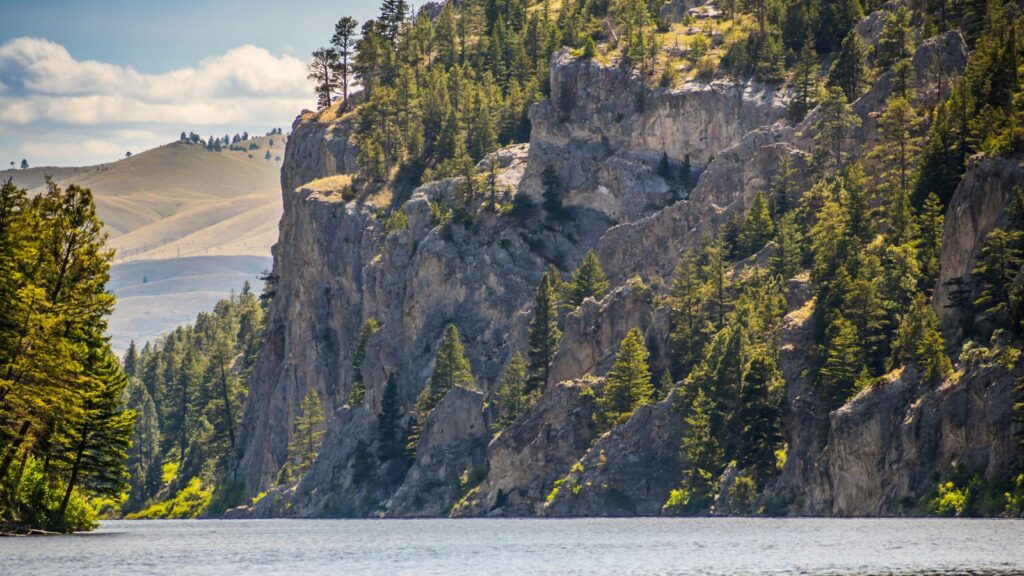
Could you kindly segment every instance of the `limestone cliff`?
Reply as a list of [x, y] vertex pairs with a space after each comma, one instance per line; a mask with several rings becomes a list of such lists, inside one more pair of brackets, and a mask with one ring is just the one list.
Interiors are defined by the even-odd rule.
[[[268, 316], [262, 353], [252, 378], [234, 473], [250, 497], [269, 491], [254, 507], [232, 514], [266, 516], [386, 516], [658, 515], [685, 466], [678, 448], [685, 427], [675, 395], [636, 411], [625, 423], [600, 435], [594, 419], [596, 400], [621, 338], [634, 327], [642, 331], [656, 375], [666, 368], [670, 324], [664, 300], [676, 258], [734, 215], [744, 215], [758, 193], [766, 193], [783, 157], [792, 161], [795, 188], [805, 191], [814, 179], [814, 111], [797, 127], [785, 122], [786, 92], [756, 83], [687, 83], [677, 89], [645, 88], [633, 72], [562, 53], [551, 62], [551, 97], [533, 106], [530, 144], [503, 149], [483, 160], [480, 169], [497, 163], [501, 183], [539, 204], [551, 173], [563, 184], [568, 217], [557, 223], [539, 213], [504, 214], [482, 211], [473, 222], [438, 222], [432, 208], [451, 202], [454, 179], [427, 183], [400, 198], [377, 190], [354, 192], [349, 186], [356, 164], [349, 117], [307, 113], [295, 120], [282, 172], [284, 211], [274, 255], [275, 293]], [[788, 309], [779, 337], [779, 366], [786, 384], [784, 426], [789, 458], [768, 492], [773, 513], [821, 515], [892, 515], [916, 513], [939, 479], [965, 464], [995, 479], [1021, 465], [1011, 413], [1020, 369], [988, 362], [962, 363], [956, 375], [937, 387], [924, 385], [911, 366], [898, 370], [830, 414], [818, 396], [815, 384], [814, 298], [807, 277], [799, 277], [787, 287]], [[568, 273], [592, 247], [601, 258], [613, 289], [599, 301], [589, 299], [565, 315], [561, 341], [545, 391], [533, 407], [500, 433], [492, 434], [493, 408], [489, 402], [502, 368], [514, 350], [525, 351], [536, 281], [552, 265]], [[943, 282], [970, 271], [982, 236], [1003, 222], [1009, 190], [1024, 179], [1019, 160], [983, 159], [972, 164], [946, 214], [938, 306], [949, 297]], [[394, 378], [406, 425], [413, 404], [427, 381], [443, 328], [458, 324], [479, 391], [453, 387], [426, 419], [413, 461], [378, 461], [377, 419], [386, 382]], [[276, 485], [297, 405], [311, 387], [324, 399], [330, 422], [320, 455], [297, 483]], [[967, 46], [957, 32], [924, 40], [912, 59], [920, 80], [927, 70], [947, 78], [963, 69]], [[852, 107], [862, 121], [853, 146], [860, 153], [878, 138], [874, 119], [891, 94], [891, 79], [884, 74]], [[361, 370], [367, 391], [363, 403], [348, 405], [357, 333], [370, 317], [381, 327], [367, 343]], [[683, 187], [657, 173], [663, 157], [675, 167], [689, 160], [696, 185]], [[389, 231], [384, 220], [397, 209], [405, 212], [409, 224]], [[857, 28], [866, 37], [878, 33], [878, 13]], [[919, 98], [944, 98], [921, 84]], [[763, 267], [767, 251], [743, 265]]]

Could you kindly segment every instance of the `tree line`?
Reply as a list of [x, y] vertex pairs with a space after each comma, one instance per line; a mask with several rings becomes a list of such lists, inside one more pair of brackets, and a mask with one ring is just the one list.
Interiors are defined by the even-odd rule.
[[0, 396], [0, 529], [37, 528], [60, 531], [88, 530], [95, 525], [94, 498], [118, 498], [128, 483], [126, 463], [136, 412], [125, 409], [123, 397], [129, 382], [105, 335], [115, 298], [106, 291], [113, 251], [105, 247], [106, 236], [98, 219], [91, 191], [73, 184], [63, 189], [49, 180], [45, 192], [31, 198], [9, 180], [0, 187], [0, 303]]

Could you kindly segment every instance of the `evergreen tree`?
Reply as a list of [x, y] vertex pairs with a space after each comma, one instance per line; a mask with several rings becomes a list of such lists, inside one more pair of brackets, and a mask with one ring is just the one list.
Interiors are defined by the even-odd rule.
[[759, 192], [754, 199], [737, 240], [736, 256], [740, 258], [744, 258], [756, 253], [771, 239], [774, 233], [774, 227], [769, 209], [768, 203], [763, 194]]
[[378, 330], [379, 326], [375, 318], [371, 317], [364, 322], [357, 339], [357, 343], [353, 355], [352, 378], [352, 386], [348, 400], [348, 404], [355, 406], [362, 403], [365, 397], [366, 390], [362, 370], [362, 364], [365, 357], [366, 347], [369, 340]]
[[129, 348], [125, 354], [123, 362], [123, 368], [126, 375], [130, 378], [135, 377], [138, 369], [138, 351], [134, 339], [130, 341]]
[[684, 498], [683, 510], [692, 513], [702, 513], [707, 512], [714, 500], [724, 455], [720, 446], [712, 431], [711, 418], [713, 407], [707, 395], [701, 390], [697, 389], [693, 402], [685, 419], [686, 425], [681, 444], [681, 452], [684, 462], [684, 469], [682, 487]]
[[878, 43], [875, 56], [875, 64], [882, 70], [888, 70], [894, 63], [908, 58], [912, 55], [914, 38], [910, 10], [905, 6], [901, 5], [887, 15]]
[[922, 276], [922, 288], [931, 288], [938, 277], [939, 269], [939, 262], [938, 258], [941, 250], [944, 225], [943, 208], [936, 194], [929, 194], [925, 201], [920, 213], [918, 221], [918, 228], [920, 232], [920, 240], [917, 246]]
[[1024, 232], [999, 228], [992, 231], [985, 237], [972, 273], [978, 283], [980, 295], [974, 302], [974, 306], [1001, 326], [1008, 326], [1018, 331], [1020, 313], [1019, 307], [1012, 297], [1011, 289], [1024, 264], [1022, 249], [1024, 245]]
[[502, 429], [512, 424], [529, 406], [529, 397], [527, 393], [527, 362], [521, 353], [515, 352], [506, 364], [502, 373], [499, 387], [495, 395], [495, 400], [499, 413], [497, 424], [498, 428]]
[[670, 320], [672, 328], [669, 339], [672, 353], [672, 365], [675, 374], [681, 376], [687, 374], [692, 366], [697, 362], [705, 342], [703, 303], [701, 289], [700, 269], [694, 251], [686, 251], [678, 258], [673, 275], [671, 294]]
[[464, 348], [458, 330], [453, 324], [449, 324], [445, 331], [435, 358], [433, 371], [427, 386], [421, 393], [414, 408], [415, 419], [406, 449], [409, 456], [414, 459], [423, 427], [429, 414], [452, 387], [457, 386], [471, 389], [475, 387], [470, 365], [464, 354]]
[[945, 344], [941, 335], [938, 318], [923, 294], [918, 294], [909, 310], [903, 316], [894, 345], [894, 356], [897, 361], [916, 363], [925, 382], [937, 384], [952, 372], [951, 363], [945, 351]]
[[786, 280], [798, 274], [803, 266], [803, 239], [796, 221], [795, 216], [791, 213], [781, 217], [776, 226], [774, 241], [776, 246], [776, 250], [770, 259], [769, 265], [773, 273]]
[[337, 54], [334, 50], [327, 48], [320, 48], [312, 53], [312, 60], [307, 68], [307, 79], [314, 81], [317, 98], [317, 106], [321, 109], [329, 107], [338, 88], [338, 79], [334, 73], [339, 67]]
[[851, 131], [860, 125], [860, 118], [853, 113], [845, 94], [840, 87], [833, 86], [827, 90], [826, 96], [819, 107], [819, 116], [815, 128], [814, 144], [816, 158], [820, 164], [830, 163], [840, 173], [845, 165], [846, 154], [844, 148]]
[[349, 80], [352, 75], [351, 59], [356, 39], [356, 30], [358, 23], [354, 18], [346, 16], [341, 18], [336, 24], [334, 34], [331, 40], [331, 45], [337, 57], [337, 65], [334, 71], [335, 75], [340, 81], [342, 101], [347, 109], [348, 104], [349, 88]]
[[856, 328], [846, 319], [840, 316], [832, 321], [827, 329], [825, 343], [822, 349], [823, 363], [819, 371], [819, 380], [822, 391], [822, 395], [830, 409], [840, 406], [856, 392], [856, 383], [863, 369], [862, 351], [858, 342]]
[[650, 372], [647, 364], [648, 352], [643, 342], [643, 336], [640, 330], [633, 328], [622, 341], [613, 366], [608, 374], [606, 384], [599, 401], [603, 421], [611, 428], [625, 422], [637, 407], [651, 403], [653, 389]]
[[288, 449], [290, 466], [295, 473], [301, 475], [309, 468], [319, 452], [323, 440], [324, 430], [324, 414], [320, 398], [315, 388], [311, 387], [301, 402], [293, 423]]
[[543, 391], [548, 382], [550, 364], [556, 352], [561, 333], [558, 327], [558, 299], [556, 283], [560, 281], [557, 277], [552, 279], [552, 272], [543, 275], [536, 291], [534, 313], [530, 324], [528, 361], [529, 365], [528, 392], [538, 390]]
[[378, 446], [378, 458], [380, 462], [385, 462], [397, 457], [401, 454], [401, 442], [399, 437], [400, 433], [401, 408], [399, 402], [395, 375], [391, 374], [388, 379], [383, 392], [381, 403], [381, 411], [378, 416], [377, 428]]
[[98, 357], [90, 358], [86, 368], [84, 385], [78, 392], [82, 397], [82, 411], [76, 420], [68, 426], [68, 443], [70, 450], [63, 455], [69, 468], [69, 477], [58, 511], [59, 518], [64, 516], [74, 490], [80, 486], [86, 486], [91, 493], [109, 496], [119, 496], [128, 485], [128, 472], [125, 462], [131, 442], [131, 434], [135, 423], [136, 413], [124, 409], [123, 398], [128, 385], [128, 380], [115, 356], [108, 349], [98, 353]]
[[600, 261], [594, 251], [589, 250], [574, 273], [573, 278], [567, 289], [567, 298], [566, 303], [569, 308], [574, 309], [580, 305], [587, 297], [600, 300], [607, 291], [609, 284], [601, 265]]
[[828, 86], [836, 86], [842, 89], [848, 101], [853, 102], [858, 99], [868, 86], [870, 71], [867, 64], [867, 47], [855, 31], [851, 30], [843, 40], [840, 51], [829, 72], [828, 79]]
[[740, 389], [739, 403], [740, 407], [739, 416], [742, 426], [738, 464], [741, 468], [751, 472], [759, 488], [763, 488], [775, 471], [775, 450], [782, 444], [781, 423], [781, 394], [783, 383], [773, 358], [764, 353], [759, 353], [752, 358], [745, 372]]
[[820, 67], [816, 52], [813, 46], [813, 38], [808, 38], [800, 52], [799, 59], [792, 75], [791, 82], [795, 87], [796, 94], [790, 105], [790, 115], [793, 119], [798, 121], [804, 118], [808, 111], [812, 109], [818, 99], [819, 83], [818, 78]]

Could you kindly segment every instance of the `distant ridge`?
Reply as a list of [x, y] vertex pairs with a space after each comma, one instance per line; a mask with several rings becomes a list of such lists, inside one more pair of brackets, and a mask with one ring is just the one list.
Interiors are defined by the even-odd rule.
[[210, 151], [204, 145], [177, 141], [110, 163], [81, 167], [40, 167], [0, 171], [0, 182], [12, 178], [15, 184], [37, 194], [44, 189], [47, 175], [63, 187], [73, 183], [90, 188], [116, 254], [109, 287], [118, 297], [118, 305], [109, 325], [115, 349], [123, 351], [131, 340], [149, 340], [193, 318], [248, 280], [259, 291], [258, 272], [271, 267], [270, 249], [277, 238], [277, 226], [282, 212], [279, 175], [286, 135], [252, 137], [241, 144], [247, 149]]

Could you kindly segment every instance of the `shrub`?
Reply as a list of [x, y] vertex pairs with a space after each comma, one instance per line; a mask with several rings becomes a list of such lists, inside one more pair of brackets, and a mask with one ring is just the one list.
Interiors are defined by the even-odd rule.
[[409, 225], [409, 219], [404, 209], [400, 208], [390, 213], [384, 223], [384, 229], [386, 234], [390, 234], [398, 231], [407, 229]]
[[964, 512], [969, 496], [969, 489], [965, 488], [959, 488], [951, 481], [939, 484], [937, 497], [931, 500], [929, 504], [931, 511], [935, 514], [942, 516], [959, 516]]
[[728, 494], [729, 498], [729, 508], [732, 513], [738, 515], [748, 515], [753, 513], [753, 508], [756, 498], [756, 486], [753, 478], [746, 476], [738, 476], [729, 488]]

